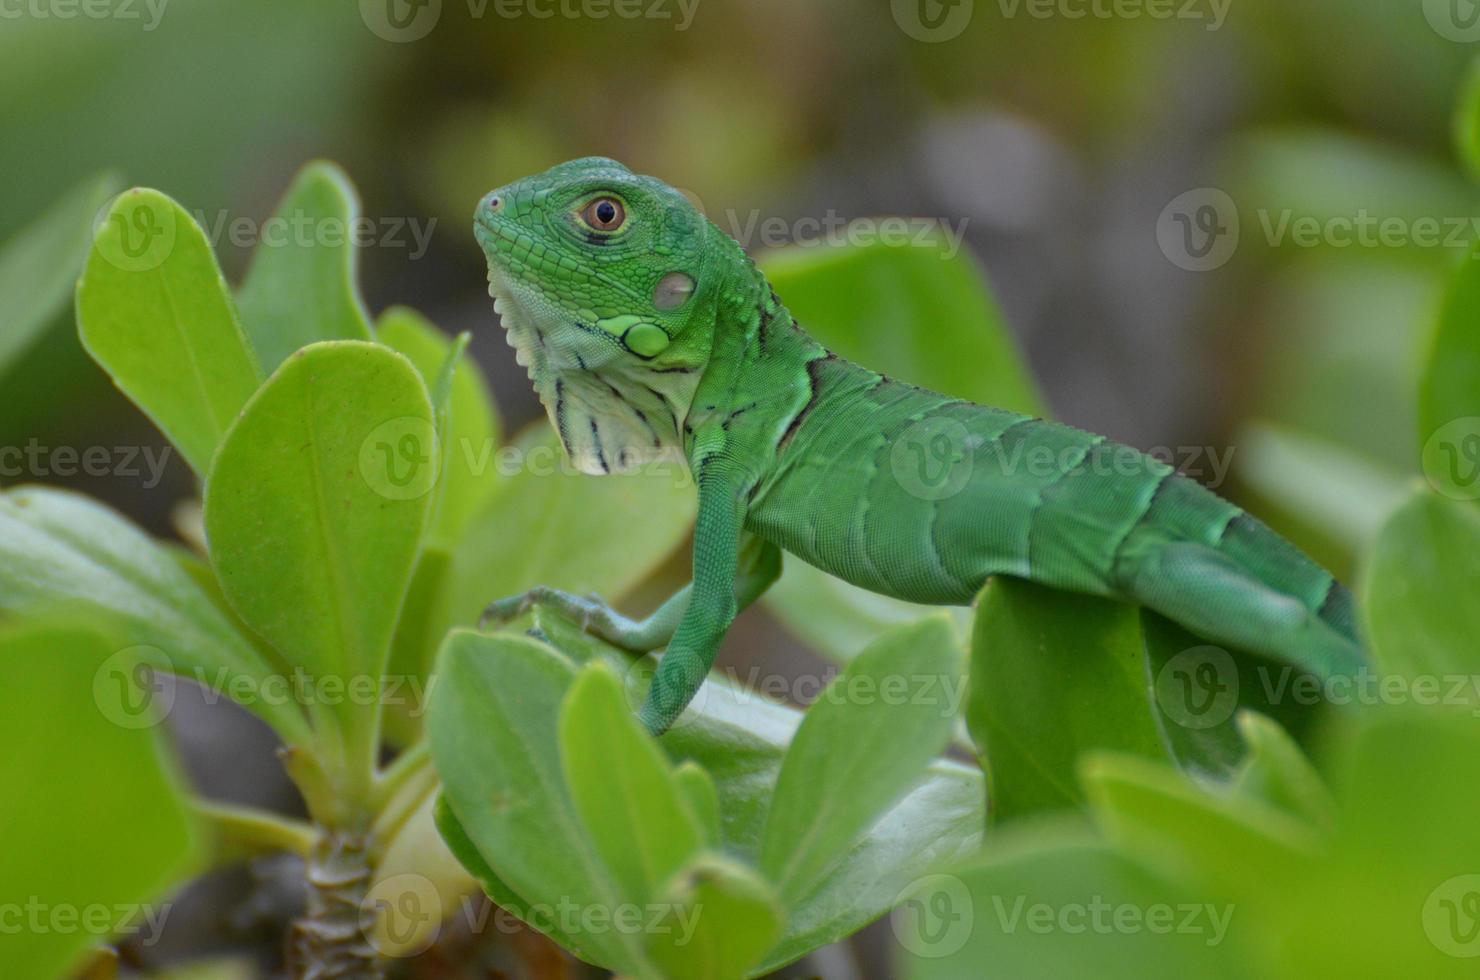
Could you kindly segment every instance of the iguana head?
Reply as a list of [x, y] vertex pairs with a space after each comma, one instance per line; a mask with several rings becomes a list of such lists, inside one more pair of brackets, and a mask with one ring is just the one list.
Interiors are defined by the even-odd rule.
[[518, 361], [525, 366], [572, 462], [586, 473], [623, 471], [681, 450], [680, 429], [709, 353], [720, 267], [711, 236], [720, 235], [683, 195], [654, 178], [636, 175], [614, 160], [586, 157], [491, 191], [476, 207], [475, 234], [488, 259], [490, 291]]

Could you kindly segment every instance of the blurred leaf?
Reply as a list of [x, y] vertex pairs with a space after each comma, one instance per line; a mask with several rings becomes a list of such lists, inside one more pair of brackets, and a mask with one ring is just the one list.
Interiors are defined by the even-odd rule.
[[[0, 743], [6, 746], [6, 776], [11, 789], [0, 797], [0, 874], [12, 922], [0, 932], [0, 961], [10, 976], [42, 978], [67, 975], [86, 950], [113, 935], [137, 931], [156, 940], [171, 907], [160, 900], [196, 866], [199, 848], [174, 764], [164, 756], [157, 729], [146, 719], [138, 725], [124, 725], [101, 709], [95, 693], [103, 671], [117, 659], [113, 649], [99, 635], [62, 627], [32, 628], [0, 633], [0, 662], [7, 679], [0, 691]], [[41, 926], [16, 923], [23, 915], [44, 915]], [[131, 683], [138, 675], [129, 669], [120, 673]], [[134, 698], [149, 697], [135, 686]]]
[[1390, 513], [1407, 496], [1409, 479], [1355, 452], [1321, 438], [1276, 425], [1254, 423], [1246, 426], [1236, 441], [1239, 448], [1238, 478], [1265, 500], [1301, 524], [1343, 544], [1351, 553], [1366, 551]]
[[[267, 679], [284, 675], [284, 667], [243, 635], [168, 551], [116, 513], [87, 498], [64, 491], [27, 486], [0, 495], [0, 609], [21, 616], [44, 615], [54, 607], [64, 614], [73, 608], [89, 619], [117, 625], [130, 643], [152, 646], [151, 665], [189, 676], [215, 692], [233, 693], [233, 678], [250, 678], [252, 693], [261, 695]], [[274, 728], [287, 744], [303, 744], [308, 738], [307, 722], [297, 705], [255, 695], [242, 703]]]
[[1265, 883], [1257, 902], [1243, 906], [1267, 934], [1284, 972], [1291, 976], [1419, 976], [1436, 979], [1473, 977], [1480, 944], [1475, 896], [1480, 893], [1480, 837], [1474, 833], [1474, 814], [1480, 811], [1480, 727], [1469, 714], [1383, 710], [1369, 714], [1367, 726], [1340, 746], [1333, 782], [1340, 812], [1331, 857], [1313, 873], [1287, 876]]
[[44, 329], [53, 324], [68, 306], [92, 242], [92, 222], [119, 182], [115, 174], [96, 175], [74, 188], [0, 247], [0, 376], [32, 344]]
[[[1384, 253], [1362, 250], [1363, 259], [1326, 250], [1289, 249], [1271, 283], [1270, 297], [1259, 309], [1258, 356], [1249, 364], [1257, 370], [1249, 416], [1351, 453], [1373, 464], [1404, 473], [1410, 471], [1419, 445], [1416, 441], [1421, 364], [1428, 331], [1414, 328], [1433, 319], [1434, 297], [1450, 263], [1462, 253], [1451, 249], [1425, 265], [1395, 261]], [[1241, 472], [1247, 447], [1235, 442], [1234, 468]], [[1362, 391], [1362, 399], [1351, 398], [1353, 391]], [[1329, 451], [1318, 459], [1325, 464]]]
[[702, 831], [704, 844], [711, 848], [718, 848], [722, 838], [720, 827], [720, 807], [717, 788], [713, 780], [703, 768], [691, 761], [686, 761], [675, 769], [674, 776], [686, 803], [696, 818]]
[[854, 659], [821, 693], [806, 713], [782, 763], [762, 842], [759, 863], [787, 907], [810, 895], [831, 865], [847, 854], [853, 842], [922, 777], [926, 764], [943, 750], [951, 737], [964, 681], [960, 654], [952, 627], [946, 617], [936, 616], [887, 632]]
[[1092, 748], [1115, 748], [1156, 758], [1167, 755], [1152, 717], [1139, 617], [1135, 608], [1103, 599], [1068, 594], [1014, 579], [994, 578], [978, 597], [967, 719], [990, 779], [993, 818], [1002, 822], [1041, 812], [1080, 805], [1082, 798], [1076, 767], [1081, 754]]
[[[1386, 252], [1440, 265], [1449, 259], [1451, 248], [1420, 246], [1415, 224], [1421, 219], [1435, 224], [1435, 235], [1441, 242], [1449, 235], [1442, 224], [1443, 217], [1473, 214], [1480, 195], [1448, 165], [1402, 145], [1331, 129], [1290, 127], [1259, 130], [1237, 142], [1225, 166], [1231, 178], [1229, 190], [1246, 216], [1244, 228], [1248, 238], [1276, 248], [1295, 245], [1291, 234], [1295, 220], [1314, 220], [1324, 229], [1332, 219], [1354, 222], [1363, 215], [1374, 221], [1397, 218], [1416, 233], [1396, 247], [1382, 247], [1383, 237], [1370, 230], [1371, 244], [1348, 245], [1345, 250], [1369, 258]], [[1320, 236], [1321, 249], [1340, 249], [1336, 240], [1325, 234]]]
[[[835, 662], [846, 664], [882, 632], [940, 613], [940, 609], [902, 601], [854, 586], [795, 557], [784, 560], [782, 578], [764, 595], [767, 606], [785, 625], [788, 630], [812, 648]], [[958, 637], [964, 637], [970, 630], [970, 612], [964, 608], [948, 610], [955, 624]]]
[[1285, 879], [1308, 872], [1323, 843], [1316, 829], [1297, 817], [1254, 798], [1204, 791], [1171, 767], [1128, 756], [1102, 752], [1085, 761], [1082, 778], [1097, 822], [1109, 838], [1151, 866], [1194, 884], [1198, 890], [1237, 896], [1240, 901], [1257, 901], [1258, 896]]
[[781, 934], [783, 914], [769, 885], [752, 870], [737, 862], [715, 855], [702, 855], [681, 871], [655, 899], [666, 912], [658, 930], [647, 931], [646, 943], [649, 956], [667, 977], [681, 977], [687, 980], [737, 980], [745, 976]]
[[78, 332], [87, 351], [172, 442], [199, 475], [206, 472], [220, 440], [260, 381], [256, 360], [237, 319], [226, 284], [202, 229], [176, 202], [156, 191], [135, 188], [118, 197], [98, 231], [77, 294]]
[[927, 244], [899, 245], [874, 244], [831, 247], [795, 247], [769, 252], [760, 259], [760, 266], [801, 327], [831, 350], [865, 366], [945, 394], [1032, 415], [1044, 415], [1043, 403], [988, 285], [972, 257], [938, 235]]
[[1238, 793], [1281, 807], [1324, 831], [1331, 829], [1334, 818], [1334, 802], [1320, 775], [1292, 737], [1276, 722], [1256, 712], [1242, 710], [1237, 717], [1238, 731], [1250, 750], [1234, 781]]
[[612, 602], [645, 579], [683, 541], [693, 521], [697, 497], [687, 472], [676, 463], [628, 474], [592, 477], [571, 470], [548, 425], [540, 422], [502, 452], [497, 489], [467, 527], [455, 549], [438, 622], [441, 630], [476, 621], [489, 601], [525, 591], [536, 585], [548, 585], [578, 593], [595, 592]]
[[[223, 590], [243, 620], [275, 646], [288, 662], [317, 678], [340, 678], [347, 684], [381, 683], [393, 629], [413, 571], [436, 470], [431, 410], [425, 387], [409, 361], [380, 345], [343, 341], [314, 345], [289, 359], [258, 392], [226, 436], [205, 486], [205, 523], [212, 556]], [[360, 751], [369, 751], [375, 709], [346, 694], [330, 710]]]
[[700, 850], [702, 829], [675, 781], [671, 765], [634, 717], [616, 673], [599, 660], [582, 670], [564, 699], [559, 721], [560, 757], [571, 799], [595, 850], [620, 885], [626, 902], [638, 905], [649, 903], [659, 888]]
[[904, 975], [915, 980], [955, 980], [962, 977], [998, 977], [1027, 980], [1093, 977], [1105, 980], [1140, 980], [1145, 977], [1194, 977], [1223, 980], [1253, 976], [1238, 942], [1245, 931], [1237, 909], [1219, 896], [1178, 885], [1080, 831], [1051, 824], [1036, 824], [1005, 833], [996, 843], [990, 861], [949, 873], [922, 877], [893, 915], [893, 934], [906, 953]]
[[[1480, 589], [1480, 512], [1472, 504], [1446, 499], [1426, 490], [1417, 491], [1385, 526], [1370, 559], [1364, 591], [1366, 619], [1376, 661], [1386, 670], [1412, 681], [1423, 677], [1431, 698], [1473, 707], [1477, 693], [1465, 684], [1458, 702], [1447, 679], [1480, 674], [1480, 604], [1475, 600]], [[1421, 690], [1414, 685], [1407, 693], [1417, 698]]]
[[[1448, 476], [1450, 463], [1467, 468], [1480, 467], [1480, 242], [1457, 267], [1446, 287], [1420, 390], [1420, 438], [1424, 469], [1431, 480]], [[1479, 476], [1470, 473], [1459, 476], [1457, 489], [1472, 499], [1480, 495]], [[1444, 455], [1446, 441], [1459, 450], [1458, 459], [1447, 459]]]
[[[829, 348], [867, 367], [949, 395], [1035, 415], [1047, 412], [987, 281], [969, 254], [958, 251], [938, 234], [924, 247], [874, 244], [827, 247], [794, 247], [765, 253], [758, 264], [803, 329]], [[799, 560], [786, 561], [782, 578], [766, 595], [768, 606], [793, 632], [825, 655], [842, 662], [853, 656], [883, 628], [932, 614], [932, 608], [877, 595], [838, 580]]]
[[580, 908], [616, 909], [626, 899], [585, 834], [562, 775], [557, 728], [561, 703], [577, 675], [570, 662], [544, 645], [519, 636], [481, 634], [460, 630], [449, 634], [439, 659], [439, 679], [426, 720], [431, 749], [448, 807], [492, 874], [492, 879], [519, 899], [510, 909], [530, 917], [525, 920], [587, 961], [634, 972], [643, 961], [639, 937], [622, 930], [580, 928], [581, 922], [562, 917], [532, 915], [530, 906], [551, 910], [573, 903]]
[[1460, 160], [1473, 180], [1480, 181], [1480, 59], [1473, 59], [1461, 88], [1452, 121], [1453, 136], [1456, 150]]
[[263, 225], [248, 273], [237, 295], [243, 321], [264, 373], [271, 374], [292, 352], [320, 340], [371, 340], [369, 319], [357, 290], [354, 230], [360, 217], [359, 201], [349, 178], [334, 164], [318, 160], [302, 168], [272, 218]]
[[[430, 539], [451, 546], [496, 488], [492, 457], [500, 444], [500, 425], [489, 389], [475, 361], [464, 356], [457, 361], [453, 376], [446, 431], [442, 440], [444, 456], [437, 513], [429, 533]], [[425, 379], [429, 390], [435, 390], [438, 375], [451, 350], [451, 341], [418, 313], [402, 306], [385, 311], [376, 325], [378, 338], [410, 359]]]

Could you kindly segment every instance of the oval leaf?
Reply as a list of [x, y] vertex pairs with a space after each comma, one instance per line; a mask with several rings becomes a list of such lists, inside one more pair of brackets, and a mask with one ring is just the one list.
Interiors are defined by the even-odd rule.
[[885, 634], [856, 658], [821, 694], [806, 714], [783, 761], [762, 842], [760, 865], [788, 907], [809, 895], [824, 874], [885, 811], [923, 777], [927, 763], [944, 749], [953, 731], [964, 680], [952, 625], [945, 616], [935, 616]]
[[[377, 344], [344, 341], [314, 345], [291, 357], [250, 402], [224, 441], [204, 490], [204, 521], [212, 559], [226, 596], [243, 620], [277, 648], [287, 661], [315, 676], [379, 689], [393, 628], [410, 580], [427, 517], [437, 458], [429, 398], [420, 377], [405, 358]], [[342, 723], [360, 722], [374, 711], [347, 694], [333, 699]]]
[[227, 288], [202, 228], [177, 203], [156, 191], [136, 188], [119, 196], [99, 227], [77, 294], [79, 336], [89, 353], [174, 444], [198, 474], [204, 475], [222, 437], [260, 381], [256, 359], [240, 326]]
[[319, 160], [302, 168], [273, 217], [265, 226], [238, 296], [242, 319], [265, 373], [271, 373], [293, 352], [318, 340], [371, 340], [369, 321], [356, 287], [356, 248], [352, 237], [361, 210], [351, 181], [336, 165]]

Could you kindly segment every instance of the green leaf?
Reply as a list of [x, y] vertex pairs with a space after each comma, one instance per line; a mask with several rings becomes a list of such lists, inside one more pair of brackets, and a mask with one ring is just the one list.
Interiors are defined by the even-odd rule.
[[647, 904], [657, 890], [701, 849], [702, 830], [678, 786], [670, 764], [633, 715], [616, 673], [599, 660], [583, 670], [564, 699], [559, 722], [559, 741], [562, 764], [572, 802], [595, 849], [621, 887], [625, 901], [639, 905]]
[[[799, 559], [794, 558], [784, 561], [782, 577], [765, 595], [766, 606], [789, 630], [810, 647], [835, 662], [846, 664], [882, 632], [939, 613], [939, 608], [910, 603], [856, 587]], [[970, 612], [965, 609], [951, 609], [950, 613], [956, 624], [958, 635], [965, 636], [970, 630]]]
[[[1041, 416], [1047, 412], [985, 277], [971, 257], [937, 236], [919, 245], [853, 244], [837, 247], [794, 247], [768, 252], [760, 260], [760, 266], [799, 324], [827, 347], [856, 362], [945, 394]], [[780, 580], [766, 595], [767, 606], [798, 636], [834, 661], [846, 662], [883, 628], [933, 614], [932, 608], [881, 596], [842, 582], [801, 561], [789, 561]]]
[[1480, 476], [1475, 471], [1480, 465], [1480, 242], [1453, 271], [1443, 298], [1420, 389], [1419, 410], [1423, 468], [1431, 483], [1441, 491], [1466, 500], [1480, 499]]
[[4, 243], [0, 251], [0, 376], [67, 308], [92, 243], [92, 221], [119, 181], [113, 174], [94, 176], [73, 188], [36, 219]]
[[951, 872], [924, 876], [902, 900], [891, 921], [893, 936], [905, 952], [903, 974], [913, 980], [955, 980], [962, 977], [999, 977], [1026, 980], [1094, 977], [1098, 980], [1139, 980], [1146, 977], [1194, 977], [1230, 980], [1255, 976], [1242, 941], [1248, 931], [1243, 910], [1215, 893], [1193, 889], [1168, 879], [1083, 832], [1050, 824], [1017, 828], [997, 840], [990, 861]]
[[686, 804], [697, 820], [702, 830], [704, 845], [713, 848], [719, 847], [722, 838], [720, 823], [720, 806], [717, 788], [713, 780], [703, 768], [691, 761], [686, 761], [675, 769], [674, 776]]
[[[147, 723], [119, 724], [97, 699], [105, 671], [112, 665], [129, 666], [120, 673], [131, 686], [138, 675], [100, 635], [63, 627], [32, 627], [0, 633], [0, 667], [7, 680], [0, 688], [0, 743], [6, 747], [5, 773], [12, 790], [0, 795], [0, 878], [12, 920], [0, 932], [0, 961], [10, 976], [39, 978], [71, 975], [84, 951], [113, 935], [133, 932], [156, 939], [170, 908], [159, 902], [196, 867], [200, 850], [175, 767], [163, 754], [158, 731]], [[16, 920], [16, 916], [41, 915], [41, 928]], [[147, 699], [147, 693], [132, 685], [130, 698]]]
[[[452, 376], [448, 416], [443, 437], [444, 462], [441, 475], [437, 513], [429, 533], [432, 540], [451, 546], [486, 502], [497, 486], [493, 455], [500, 445], [500, 426], [491, 395], [481, 372], [471, 357], [458, 358]], [[439, 374], [452, 351], [451, 341], [415, 311], [400, 306], [386, 311], [377, 323], [377, 335], [382, 342], [404, 354], [417, 367], [431, 391], [435, 392]]]
[[926, 245], [867, 244], [825, 248], [795, 247], [767, 253], [758, 263], [801, 326], [830, 349], [848, 359], [879, 369], [888, 365], [891, 376], [950, 395], [1033, 415], [1045, 415], [1043, 403], [986, 279], [970, 255], [937, 236]]
[[1462, 85], [1452, 122], [1453, 136], [1458, 157], [1473, 180], [1480, 181], [1480, 59], [1473, 59]]
[[1273, 720], [1252, 711], [1240, 711], [1236, 722], [1240, 735], [1250, 749], [1233, 785], [1238, 793], [1281, 807], [1322, 830], [1330, 830], [1334, 821], [1334, 801], [1319, 773], [1288, 732]]
[[1474, 832], [1474, 814], [1480, 811], [1480, 727], [1466, 714], [1390, 710], [1371, 713], [1357, 737], [1341, 742], [1332, 772], [1339, 816], [1330, 858], [1314, 871], [1266, 883], [1257, 903], [1240, 906], [1259, 919], [1288, 976], [1418, 976], [1440, 979], [1473, 977], [1480, 940], [1474, 929], [1474, 895], [1480, 892], [1480, 839]]
[[[457, 630], [444, 650], [428, 723], [434, 757], [448, 801], [496, 880], [488, 892], [503, 906], [519, 910], [506, 899], [511, 892], [526, 904], [540, 900], [542, 875], [551, 868], [560, 894], [582, 894], [569, 883], [601, 873], [581, 871], [582, 861], [595, 862], [582, 845], [554, 756], [554, 716], [573, 671], [568, 660], [535, 641], [503, 634], [492, 638]], [[802, 905], [788, 909], [786, 935], [767, 955], [759, 972], [778, 969], [819, 947], [848, 936], [886, 912], [925, 863], [964, 859], [978, 850], [985, 822], [983, 780], [975, 768], [938, 760], [925, 769], [923, 781], [884, 814], [853, 845], [846, 861], [836, 862]], [[718, 797], [724, 850], [754, 864], [786, 747], [797, 730], [801, 713], [746, 690], [719, 674], [705, 682], [690, 711], [658, 741], [671, 758], [700, 766], [712, 776]], [[579, 664], [599, 660], [628, 671], [628, 707], [640, 704], [654, 667], [653, 657], [633, 659], [579, 632], [573, 625], [544, 609], [534, 616], [537, 628]], [[587, 940], [558, 935], [551, 924], [536, 917], [534, 924], [586, 959], [596, 959]], [[547, 668], [553, 679], [537, 680], [520, 663], [525, 659]], [[488, 875], [464, 859], [469, 869], [483, 881]]]
[[497, 882], [520, 900], [512, 906], [531, 923], [586, 961], [640, 973], [644, 964], [637, 935], [609, 929], [580, 930], [581, 922], [549, 912], [565, 905], [613, 910], [625, 899], [585, 834], [562, 775], [557, 726], [561, 705], [577, 674], [569, 661], [540, 643], [507, 634], [490, 636], [459, 630], [449, 634], [439, 659], [439, 682], [433, 691], [426, 724], [433, 760], [443, 781], [443, 798]]
[[441, 545], [428, 545], [422, 549], [395, 628], [387, 669], [390, 676], [405, 680], [408, 697], [400, 703], [386, 702], [387, 737], [393, 742], [404, 745], [412, 743], [419, 732], [425, 708], [412, 685], [421, 685], [419, 689], [424, 694], [437, 651], [446, 632], [438, 613], [439, 598], [451, 566], [451, 555]]
[[[313, 345], [290, 358], [256, 394], [225, 438], [206, 484], [203, 515], [212, 558], [226, 596], [243, 620], [276, 647], [288, 662], [319, 679], [334, 678], [378, 693], [398, 613], [410, 582], [428, 513], [437, 460], [430, 405], [424, 384], [410, 363], [389, 349], [370, 343], [342, 341]], [[375, 708], [347, 693], [314, 702], [338, 718], [357, 750], [373, 752]]]
[[223, 435], [260, 381], [256, 359], [240, 326], [227, 287], [202, 229], [176, 202], [156, 191], [136, 188], [119, 196], [97, 231], [84, 273], [77, 287], [78, 334], [89, 353], [173, 443], [198, 474], [204, 474]]
[[319, 161], [306, 165], [296, 177], [275, 214], [266, 225], [238, 295], [242, 319], [265, 374], [272, 372], [296, 350], [320, 340], [371, 340], [369, 321], [356, 287], [356, 249], [352, 235], [361, 212], [353, 184], [335, 164]]
[[613, 602], [647, 578], [684, 540], [696, 510], [696, 493], [687, 472], [676, 464], [628, 474], [594, 477], [572, 471], [548, 426], [541, 422], [500, 453], [498, 488], [466, 529], [453, 554], [453, 570], [442, 600], [441, 629], [475, 622], [489, 601], [518, 593], [537, 585], [548, 585], [578, 593], [595, 592]]
[[305, 717], [296, 705], [260, 695], [271, 689], [267, 679], [284, 675], [284, 665], [258, 649], [232, 623], [171, 553], [116, 513], [84, 497], [64, 491], [27, 486], [0, 495], [0, 609], [21, 616], [38, 616], [57, 608], [114, 626], [128, 643], [153, 647], [150, 659], [155, 666], [188, 676], [214, 692], [241, 692], [233, 680], [250, 679], [243, 705], [269, 723], [287, 744], [302, 744], [310, 738]]
[[1318, 829], [1296, 816], [1251, 797], [1205, 791], [1173, 768], [1131, 756], [1101, 752], [1085, 760], [1081, 773], [1097, 821], [1108, 837], [1146, 863], [1201, 887], [1237, 895], [1245, 901], [1257, 901], [1260, 894], [1309, 868], [1323, 845]]
[[1426, 490], [1416, 492], [1384, 527], [1367, 567], [1365, 614], [1376, 660], [1385, 670], [1409, 681], [1400, 691], [1404, 700], [1475, 707], [1474, 686], [1464, 683], [1457, 696], [1445, 679], [1464, 678], [1480, 672], [1480, 657], [1475, 638], [1480, 635], [1480, 604], [1475, 600], [1480, 589], [1480, 511], [1470, 504], [1446, 499]]
[[1256, 492], [1267, 505], [1350, 550], [1364, 549], [1373, 542], [1388, 514], [1407, 497], [1409, 478], [1364, 456], [1324, 439], [1273, 424], [1257, 423], [1246, 426], [1234, 443], [1238, 448], [1240, 482]]
[[953, 729], [963, 685], [961, 658], [950, 621], [938, 615], [884, 634], [824, 689], [806, 714], [782, 764], [761, 847], [760, 864], [787, 906], [794, 906], [816, 888], [823, 875], [885, 811], [922, 778], [926, 764], [946, 747]]
[[1241, 708], [1272, 717], [1299, 740], [1307, 739], [1329, 707], [1315, 678], [1295, 667], [1242, 651], [1235, 653], [1207, 643], [1178, 624], [1147, 609], [1141, 609], [1141, 625], [1145, 643], [1147, 679], [1153, 693], [1153, 709], [1170, 755], [1183, 769], [1195, 775], [1221, 780], [1235, 776], [1249, 751], [1236, 721]]
[[681, 871], [656, 899], [665, 913], [657, 927], [646, 934], [647, 953], [666, 976], [697, 980], [737, 980], [748, 975], [762, 955], [775, 943], [781, 932], [783, 913], [767, 883], [746, 866], [717, 855], [702, 855]]
[[1060, 808], [1079, 806], [1083, 798], [1076, 774], [1079, 757], [1089, 749], [1113, 748], [1154, 758], [1166, 757], [1149, 702], [1144, 649], [1137, 610], [1108, 600], [1064, 593], [1022, 581], [1000, 578], [990, 581], [978, 599], [971, 666], [972, 676], [967, 713], [968, 725], [989, 774], [994, 819], [1003, 821]]

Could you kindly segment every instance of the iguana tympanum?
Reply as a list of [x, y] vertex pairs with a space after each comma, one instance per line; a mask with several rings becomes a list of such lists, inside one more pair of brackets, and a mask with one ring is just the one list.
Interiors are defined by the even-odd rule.
[[[669, 728], [699, 688], [735, 615], [775, 582], [783, 550], [860, 587], [921, 604], [968, 605], [991, 575], [1015, 576], [1061, 589], [1141, 603], [1211, 641], [1289, 662], [1324, 678], [1362, 665], [1352, 595], [1329, 574], [1256, 519], [1156, 460], [1082, 430], [921, 390], [838, 357], [805, 334], [740, 247], [673, 188], [606, 158], [574, 160], [490, 192], [476, 207], [475, 234], [487, 257], [496, 310], [573, 463], [585, 473], [616, 473], [680, 455], [694, 475], [698, 496], [691, 583], [642, 622], [627, 619], [596, 600], [541, 587], [491, 604], [486, 620], [507, 621], [537, 602], [561, 609], [607, 641], [636, 652], [667, 648], [639, 716], [655, 734]], [[955, 466], [944, 486], [918, 476], [923, 464]]]

